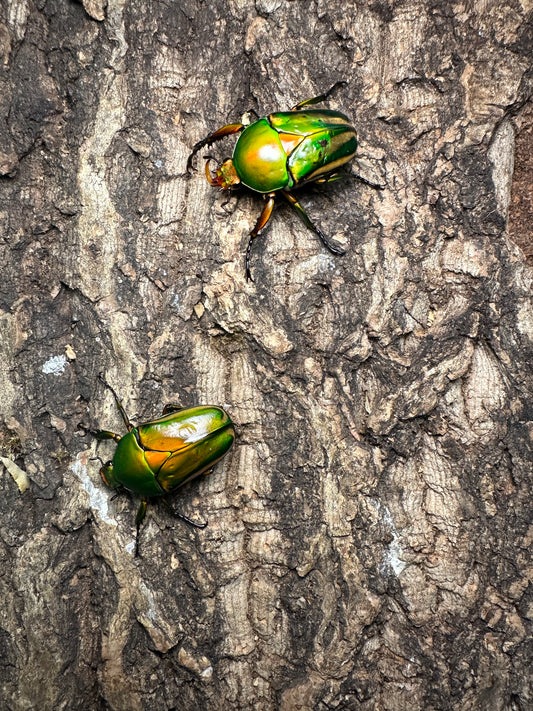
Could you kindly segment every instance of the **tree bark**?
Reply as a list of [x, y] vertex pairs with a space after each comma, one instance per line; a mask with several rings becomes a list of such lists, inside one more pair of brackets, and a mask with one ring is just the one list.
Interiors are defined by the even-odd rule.
[[[1, 707], [12, 710], [242, 710], [524, 711], [533, 708], [531, 629], [532, 358], [531, 247], [530, 165], [533, 28], [527, 0], [436, 2], [248, 1], [13, 0], [2, 5], [0, 21], [0, 208], [2, 271], [0, 290], [0, 466]], [[344, 111], [358, 128], [359, 151], [344, 180], [297, 193], [311, 217], [347, 254], [332, 256], [287, 205], [280, 205], [252, 251], [253, 284], [245, 279], [244, 251], [263, 202], [256, 192], [225, 200], [198, 171], [189, 178], [184, 167], [193, 144], [224, 124], [289, 107], [347, 80], [324, 106]], [[213, 473], [181, 490], [172, 502], [183, 514], [209, 523], [203, 531], [190, 528], [154, 502], [140, 534], [140, 556], [133, 557], [136, 500], [113, 497], [100, 478], [98, 460], [112, 457], [114, 443], [97, 443], [90, 430], [124, 431], [112, 397], [97, 377], [101, 373], [117, 389], [131, 418], [151, 420], [167, 402], [227, 405], [239, 433], [235, 447]], [[521, 161], [509, 218], [516, 135]], [[221, 159], [231, 154], [234, 137], [209, 150]], [[386, 188], [377, 191], [355, 179], [357, 174]]]

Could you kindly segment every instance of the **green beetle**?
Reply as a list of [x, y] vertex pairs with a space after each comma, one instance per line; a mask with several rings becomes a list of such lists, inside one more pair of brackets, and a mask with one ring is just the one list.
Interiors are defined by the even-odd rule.
[[191, 171], [195, 154], [201, 149], [225, 137], [242, 131], [234, 148], [233, 157], [222, 163], [213, 175], [210, 170], [211, 156], [206, 156], [205, 172], [208, 182], [225, 190], [242, 185], [265, 195], [266, 203], [258, 220], [250, 235], [246, 255], [246, 277], [251, 280], [250, 265], [250, 255], [252, 243], [271, 218], [277, 192], [281, 193], [299, 214], [308, 228], [315, 232], [329, 251], [340, 256], [345, 251], [331, 244], [321, 230], [313, 224], [301, 205], [291, 193], [291, 189], [312, 182], [329, 182], [340, 178], [337, 169], [353, 157], [357, 147], [357, 133], [344, 114], [331, 110], [301, 110], [305, 107], [325, 100], [336, 87], [347, 82], [338, 82], [324, 94], [298, 103], [291, 111], [273, 113], [259, 119], [246, 127], [242, 124], [231, 124], [224, 126], [200, 141], [195, 145], [187, 163], [187, 171]]
[[[102, 378], [103, 382], [112, 392], [128, 432], [122, 437], [110, 431], [100, 430], [94, 433], [98, 439], [113, 439], [118, 443], [113, 459], [101, 467], [100, 474], [105, 484], [112, 489], [125, 489], [141, 497], [141, 503], [136, 516], [137, 532], [135, 554], [138, 555], [138, 535], [140, 526], [145, 516], [148, 502], [153, 497], [164, 497], [199, 475], [210, 472], [216, 463], [221, 460], [233, 444], [235, 437], [234, 426], [229, 416], [221, 407], [208, 405], [189, 408], [180, 408], [174, 405], [168, 405], [164, 408], [162, 416], [154, 420], [133, 426], [115, 392]], [[174, 515], [199, 528], [205, 528], [206, 523], [199, 524], [170, 509]]]

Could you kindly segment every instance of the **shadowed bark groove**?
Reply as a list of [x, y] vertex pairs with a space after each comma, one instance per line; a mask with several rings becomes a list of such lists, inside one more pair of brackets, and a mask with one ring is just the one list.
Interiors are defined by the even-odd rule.
[[[0, 248], [3, 267], [0, 285], [0, 502], [1, 706], [7, 709], [164, 710], [402, 711], [531, 710], [531, 635], [532, 337], [531, 270], [525, 258], [530, 240], [528, 161], [515, 151], [530, 144], [533, 34], [528, 2], [341, 2], [101, 0], [13, 0], [0, 6]], [[252, 109], [262, 116], [321, 93], [341, 79], [347, 80], [325, 104], [352, 116], [361, 145], [343, 180], [296, 193], [310, 217], [346, 255], [331, 255], [286, 204], [277, 206], [266, 232], [253, 243], [253, 284], [245, 279], [244, 252], [263, 200], [249, 191], [227, 205], [199, 172], [188, 178], [185, 167], [192, 145], [225, 123], [238, 122]], [[210, 524], [201, 532], [171, 518], [162, 506], [152, 506], [141, 534], [140, 558], [133, 558], [136, 501], [112, 497], [99, 478], [99, 461], [111, 457], [113, 443], [96, 443], [88, 429], [123, 430], [112, 397], [97, 379], [100, 372], [114, 385], [131, 417], [150, 419], [168, 402], [227, 406], [238, 429], [237, 445], [209, 477], [192, 483], [175, 498], [180, 512]], [[234, 137], [208, 149], [220, 159], [229, 156]], [[355, 180], [355, 174], [387, 187], [379, 192]], [[518, 180], [510, 199], [515, 154]]]

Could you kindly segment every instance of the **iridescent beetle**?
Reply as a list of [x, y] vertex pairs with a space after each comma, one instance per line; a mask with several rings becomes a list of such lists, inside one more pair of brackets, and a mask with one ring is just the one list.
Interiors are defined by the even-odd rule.
[[[141, 503], [136, 516], [136, 526], [137, 532], [135, 554], [138, 555], [138, 538], [140, 526], [145, 516], [149, 499], [153, 497], [166, 497], [197, 476], [210, 473], [215, 464], [223, 458], [234, 442], [235, 433], [232, 421], [226, 412], [219, 406], [200, 406], [186, 409], [173, 405], [167, 405], [158, 419], [133, 426], [112, 387], [101, 377], [102, 381], [112, 392], [128, 433], [122, 437], [110, 431], [100, 430], [94, 434], [99, 439], [113, 439], [118, 443], [113, 459], [101, 467], [100, 474], [105, 484], [112, 489], [125, 489], [141, 497]], [[170, 508], [173, 515], [199, 528], [203, 528], [208, 524], [195, 522]]]
[[353, 157], [357, 147], [356, 131], [345, 114], [331, 110], [303, 109], [307, 106], [323, 101], [340, 85], [347, 82], [337, 82], [329, 91], [319, 96], [300, 102], [291, 111], [273, 113], [259, 119], [246, 127], [240, 123], [226, 125], [195, 144], [187, 163], [187, 170], [191, 172], [194, 155], [201, 149], [227, 136], [241, 132], [234, 149], [233, 157], [220, 164], [214, 175], [210, 170], [211, 156], [206, 156], [205, 173], [210, 184], [228, 190], [236, 186], [242, 185], [265, 195], [266, 203], [258, 220], [250, 235], [246, 255], [246, 277], [251, 280], [250, 265], [250, 254], [253, 241], [266, 226], [271, 216], [277, 194], [281, 193], [302, 218], [307, 227], [315, 232], [329, 251], [338, 255], [345, 254], [344, 250], [331, 244], [321, 230], [313, 224], [301, 205], [293, 195], [291, 189], [311, 182], [326, 183], [340, 178], [337, 169]]

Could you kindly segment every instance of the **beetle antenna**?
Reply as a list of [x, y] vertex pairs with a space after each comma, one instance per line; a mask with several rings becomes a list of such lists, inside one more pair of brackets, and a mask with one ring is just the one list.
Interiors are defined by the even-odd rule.
[[105, 466], [105, 464], [103, 460], [97, 455], [94, 455], [96, 456], [90, 458], [89, 461], [95, 461], [95, 460], [99, 461], [102, 466]]
[[260, 117], [258, 113], [254, 108], [250, 108], [246, 113], [245, 111], [245, 115], [248, 114], [253, 114], [255, 117], [257, 121], [258, 119], [259, 121]]

